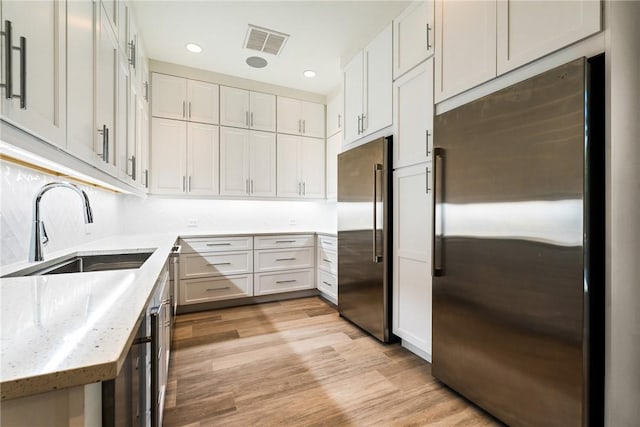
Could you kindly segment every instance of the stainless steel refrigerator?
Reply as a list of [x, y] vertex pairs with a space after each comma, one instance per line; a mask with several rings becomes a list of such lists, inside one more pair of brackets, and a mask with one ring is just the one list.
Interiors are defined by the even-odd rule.
[[511, 426], [568, 426], [599, 425], [602, 420], [603, 282], [604, 185], [603, 172], [603, 120], [602, 57], [589, 61], [582, 58], [435, 117], [435, 182], [433, 268], [433, 375]]
[[339, 154], [338, 161], [338, 305], [340, 315], [368, 332], [381, 341], [386, 342], [392, 340], [390, 311], [391, 307], [390, 255], [391, 251], [391, 195], [390, 170], [391, 137], [384, 137]]

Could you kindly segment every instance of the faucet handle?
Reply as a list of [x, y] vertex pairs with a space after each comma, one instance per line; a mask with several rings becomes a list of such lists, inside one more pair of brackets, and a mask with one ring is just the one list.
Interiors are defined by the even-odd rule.
[[41, 230], [40, 230], [42, 238], [42, 245], [45, 246], [47, 245], [49, 240], [43, 220], [42, 222], [41, 220], [40, 225]]

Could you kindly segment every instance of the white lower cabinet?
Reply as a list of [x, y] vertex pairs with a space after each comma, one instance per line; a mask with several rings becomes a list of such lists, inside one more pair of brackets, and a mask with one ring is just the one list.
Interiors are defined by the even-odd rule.
[[317, 289], [328, 299], [337, 305], [338, 299], [337, 264], [337, 238], [332, 236], [318, 235], [316, 250], [317, 258], [316, 262], [317, 268]]
[[254, 259], [255, 269], [256, 272], [265, 272], [292, 269], [313, 267], [313, 246], [306, 248], [277, 249], [259, 250], [255, 251]]
[[430, 361], [432, 352], [431, 314], [432, 310], [431, 246], [432, 236], [432, 167], [431, 162], [394, 170], [394, 181], [393, 230], [394, 236], [393, 261], [393, 333], [418, 351], [420, 355]]
[[313, 268], [308, 269], [281, 272], [263, 273], [256, 273], [254, 279], [254, 295], [258, 296], [277, 293], [287, 292], [310, 289], [314, 288]]
[[253, 296], [253, 274], [245, 274], [234, 276], [221, 276], [193, 279], [181, 280], [180, 285], [180, 293], [179, 304], [183, 305], [230, 299]]
[[249, 273], [253, 270], [252, 265], [252, 259], [253, 251], [246, 251], [242, 252], [227, 252], [197, 253], [185, 254], [181, 261], [181, 277], [186, 279], [213, 276], [241, 274]]

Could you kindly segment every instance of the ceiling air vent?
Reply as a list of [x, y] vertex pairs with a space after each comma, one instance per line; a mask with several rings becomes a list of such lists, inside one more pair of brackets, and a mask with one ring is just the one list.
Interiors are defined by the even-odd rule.
[[271, 54], [276, 55], [280, 54], [289, 36], [289, 35], [272, 30], [252, 25], [249, 25], [244, 45], [245, 48]]

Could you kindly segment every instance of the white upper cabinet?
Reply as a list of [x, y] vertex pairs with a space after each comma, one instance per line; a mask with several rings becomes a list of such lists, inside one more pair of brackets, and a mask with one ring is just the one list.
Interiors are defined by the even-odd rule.
[[183, 194], [202, 195], [217, 195], [219, 191], [218, 181], [219, 127], [214, 125], [195, 123], [158, 118], [152, 118], [152, 130], [151, 191], [155, 194], [179, 195]]
[[418, 348], [429, 361], [431, 360], [432, 289], [431, 266], [432, 214], [432, 174], [431, 161], [425, 165], [412, 166], [394, 171], [393, 231], [394, 235], [393, 260], [393, 333]]
[[435, 58], [435, 99], [436, 103], [463, 92], [507, 72], [601, 31], [602, 3], [598, 0], [549, 1], [519, 0], [466, 0], [456, 1], [436, 0], [435, 9], [436, 47]]
[[435, 50], [434, 37], [435, 37], [434, 24], [434, 0], [416, 2], [412, 4], [400, 15], [394, 21], [394, 54], [393, 71], [394, 79], [398, 78], [405, 73], [433, 54]]
[[343, 91], [341, 90], [335, 92], [328, 98], [326, 116], [326, 136], [330, 137], [342, 130], [344, 119], [344, 100]]
[[275, 131], [276, 125], [276, 96], [274, 95], [255, 92], [231, 87], [220, 86], [220, 125], [267, 131]]
[[219, 85], [199, 81], [187, 80], [187, 117], [188, 121], [211, 124], [218, 124], [219, 120]]
[[152, 73], [152, 116], [173, 119], [182, 120], [186, 120], [187, 84], [186, 79], [162, 74]]
[[[81, 159], [89, 163], [97, 163], [98, 159], [94, 147], [94, 140], [95, 136], [93, 107], [94, 103], [93, 87], [94, 53], [94, 40], [93, 36], [94, 8], [96, 4], [91, 0], [75, 1], [67, 3], [67, 77], [67, 150]], [[93, 25], [86, 25], [89, 21]]]
[[343, 71], [344, 109], [344, 123], [343, 132], [344, 144], [346, 145], [356, 140], [360, 137], [361, 129], [361, 116], [363, 109], [364, 73], [364, 53], [360, 50], [345, 67]]
[[345, 120], [344, 127], [344, 144], [349, 145], [358, 139], [371, 134], [392, 124], [392, 26], [390, 24], [380, 33], [360, 52], [350, 61], [344, 69]]
[[496, 76], [496, 0], [471, 0], [452, 1], [436, 0], [436, 12], [435, 23], [437, 32], [436, 39], [435, 101], [440, 101], [471, 88]]
[[[10, 33], [13, 48], [7, 53], [4, 44], [10, 34], [3, 34], [3, 83], [12, 82], [11, 94], [19, 96], [7, 99], [6, 94], [9, 89], [5, 86], [1, 89], [2, 117], [22, 129], [49, 142], [62, 147], [66, 146], [66, 63], [65, 59], [66, 43], [66, 2], [54, 0], [47, 0], [36, 3], [20, 1], [2, 1], [0, 4], [2, 20], [2, 31]], [[7, 57], [11, 60], [9, 76], [4, 75]], [[19, 49], [24, 38], [25, 49]]]
[[249, 92], [250, 107], [249, 122], [249, 128], [262, 131], [275, 132], [276, 128], [276, 97], [275, 95], [256, 92]]
[[433, 148], [433, 118], [434, 114], [433, 91], [433, 57], [404, 75], [394, 82], [394, 141], [393, 145], [394, 153], [393, 157], [394, 169], [431, 160]]
[[298, 135], [302, 135], [310, 137], [323, 138], [325, 134], [324, 105], [310, 102], [283, 97], [277, 97], [277, 132], [282, 133]]
[[601, 27], [601, 2], [597, 0], [582, 0], [545, 2], [526, 0], [500, 0], [497, 4], [497, 71], [499, 75], [600, 31]]
[[277, 197], [306, 198], [325, 198], [325, 141], [321, 139], [302, 137], [282, 134], [278, 134], [277, 149]]
[[332, 200], [337, 200], [337, 156], [341, 149], [342, 145], [342, 133], [337, 133], [327, 139], [326, 144], [326, 198]]
[[276, 197], [276, 137], [274, 133], [263, 132], [227, 127], [221, 127], [220, 136], [220, 194], [229, 196]]
[[219, 124], [219, 85], [161, 74], [153, 73], [152, 78], [152, 113], [153, 117], [159, 117], [211, 124]]
[[187, 122], [159, 118], [152, 118], [151, 176], [151, 193], [156, 194], [165, 194], [174, 195], [186, 193], [187, 157]]
[[219, 194], [219, 175], [218, 171], [219, 159], [219, 127], [212, 125], [200, 123], [187, 123], [187, 193], [194, 195], [215, 195]]

